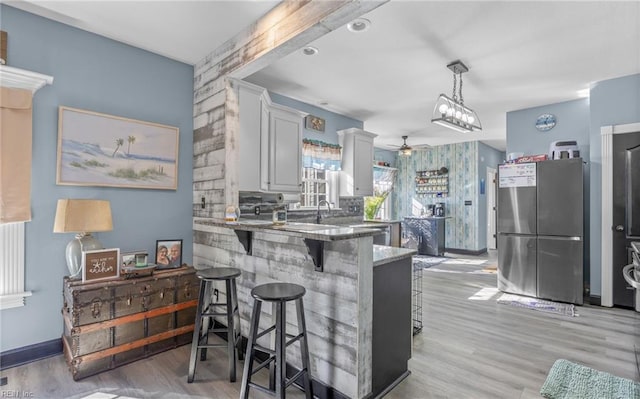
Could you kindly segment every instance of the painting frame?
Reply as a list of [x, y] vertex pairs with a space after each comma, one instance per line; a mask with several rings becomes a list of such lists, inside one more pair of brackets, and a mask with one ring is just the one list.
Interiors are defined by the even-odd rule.
[[[155, 264], [157, 269], [169, 269], [180, 268], [182, 265], [182, 249], [183, 239], [164, 239], [162, 240], [156, 240]], [[174, 258], [176, 248], [178, 249], [177, 258]], [[166, 251], [162, 256], [163, 246]]]
[[56, 180], [56, 185], [93, 186], [167, 190], [177, 190], [178, 180], [179, 128], [176, 127], [63, 106], [60, 105], [58, 115], [58, 134]]
[[[82, 251], [82, 283], [88, 282], [120, 278], [120, 266], [121, 260], [119, 248], [109, 248], [107, 249], [102, 249], [86, 251]], [[86, 267], [90, 265], [90, 269]]]
[[325, 129], [325, 120], [322, 118], [312, 115], [307, 115], [305, 118], [305, 128], [311, 130], [324, 133]]
[[120, 256], [121, 260], [120, 267], [121, 265], [121, 269], [130, 268], [139, 268], [148, 266], [148, 255], [147, 251], [141, 250], [136, 251], [121, 252]]

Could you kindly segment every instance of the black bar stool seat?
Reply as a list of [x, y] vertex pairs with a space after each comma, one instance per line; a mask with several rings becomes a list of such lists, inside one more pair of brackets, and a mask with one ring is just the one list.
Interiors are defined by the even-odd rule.
[[[273, 394], [278, 398], [285, 399], [285, 389], [302, 376], [306, 399], [313, 399], [307, 336], [302, 297], [306, 294], [305, 288], [299, 285], [290, 283], [269, 283], [254, 287], [250, 293], [255, 300], [253, 308], [240, 395], [241, 399], [249, 399], [249, 388], [256, 388], [262, 391]], [[286, 347], [299, 341], [302, 360], [302, 369], [291, 378], [286, 379]], [[263, 331], [258, 333], [262, 302], [272, 302], [275, 309], [275, 324]], [[295, 300], [298, 326], [298, 335], [286, 334], [286, 303]], [[251, 382], [252, 375], [266, 366], [270, 367], [269, 388]], [[257, 344], [257, 339], [275, 330], [275, 349], [266, 348]], [[256, 349], [269, 355], [267, 360], [261, 363], [254, 369], [253, 364]]]
[[[239, 269], [227, 267], [215, 267], [197, 271], [196, 275], [200, 280], [199, 300], [197, 306], [189, 366], [188, 380], [190, 384], [194, 379], [198, 352], [200, 348], [200, 360], [206, 360], [207, 349], [217, 347], [227, 347], [229, 359], [229, 381], [236, 382], [236, 367], [238, 358], [242, 359], [243, 355], [241, 349], [240, 320], [237, 295], [236, 280], [242, 274]], [[226, 289], [226, 302], [208, 302], [213, 292], [213, 281], [224, 281]], [[217, 333], [219, 332], [226, 333], [227, 343], [221, 344], [209, 344], [209, 333]], [[220, 328], [210, 328], [209, 322], [216, 316], [226, 316], [228, 326]], [[203, 320], [208, 321], [203, 331]], [[224, 309], [217, 310], [218, 306]], [[237, 316], [237, 325], [235, 320]]]

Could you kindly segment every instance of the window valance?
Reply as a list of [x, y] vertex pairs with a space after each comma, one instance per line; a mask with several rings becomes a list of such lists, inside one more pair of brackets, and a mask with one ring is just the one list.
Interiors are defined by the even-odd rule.
[[305, 139], [303, 141], [303, 166], [316, 169], [329, 170], [341, 170], [341, 146], [317, 140]]
[[31, 220], [30, 195], [31, 182], [32, 126], [32, 94], [31, 90], [0, 87], [0, 94], [0, 223], [22, 222]]

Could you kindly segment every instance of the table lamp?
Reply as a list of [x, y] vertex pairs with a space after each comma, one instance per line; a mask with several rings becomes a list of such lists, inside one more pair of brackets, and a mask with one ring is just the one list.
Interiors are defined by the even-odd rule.
[[110, 231], [113, 229], [110, 202], [106, 200], [82, 199], [58, 199], [53, 232], [62, 233], [74, 232], [78, 234], [68, 243], [65, 254], [68, 268], [71, 277], [75, 277], [80, 274], [82, 267], [82, 252], [91, 250], [102, 249], [103, 247], [100, 242], [91, 235], [91, 232], [97, 232]]

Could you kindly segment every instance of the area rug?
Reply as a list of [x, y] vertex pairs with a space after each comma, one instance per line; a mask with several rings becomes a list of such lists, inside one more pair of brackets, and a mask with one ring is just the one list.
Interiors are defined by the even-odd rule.
[[575, 305], [550, 301], [541, 299], [505, 293], [497, 299], [497, 302], [501, 304], [506, 304], [518, 307], [563, 315], [568, 316], [578, 316], [578, 315], [575, 309]]
[[619, 377], [578, 364], [569, 361], [564, 359], [558, 359], [554, 364], [550, 370], [546, 380], [541, 388], [540, 393], [544, 398], [551, 399], [571, 399], [575, 398], [588, 399], [640, 399], [640, 384], [631, 380]]

